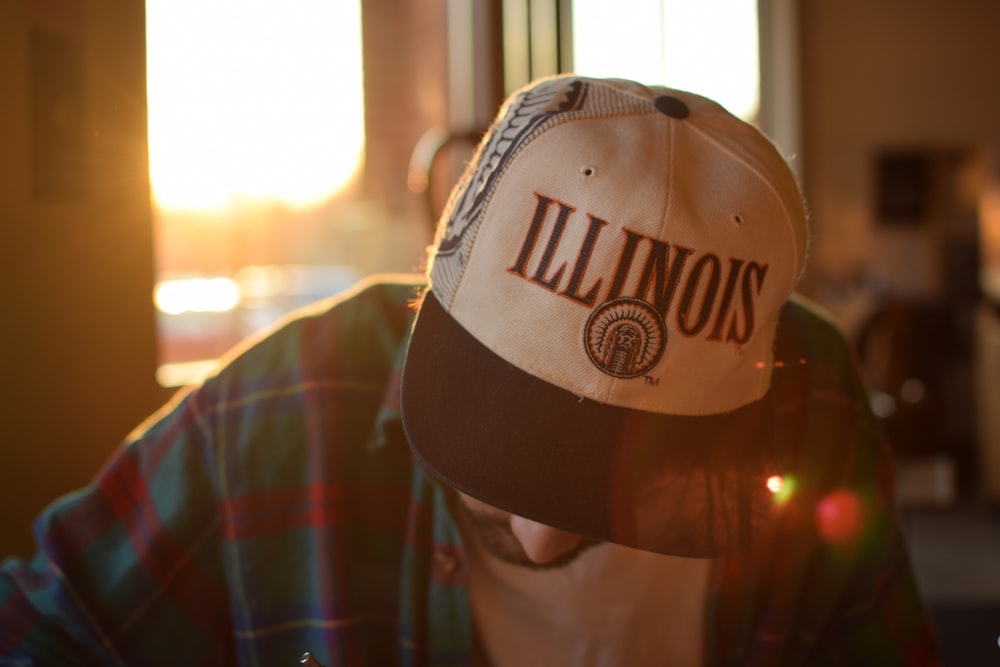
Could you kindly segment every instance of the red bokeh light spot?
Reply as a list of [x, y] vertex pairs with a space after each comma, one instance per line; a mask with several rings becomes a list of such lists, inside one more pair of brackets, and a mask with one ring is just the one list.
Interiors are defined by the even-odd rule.
[[822, 498], [816, 508], [816, 522], [818, 531], [823, 538], [834, 545], [843, 546], [851, 544], [862, 532], [864, 519], [861, 500], [855, 492], [843, 489], [831, 492]]

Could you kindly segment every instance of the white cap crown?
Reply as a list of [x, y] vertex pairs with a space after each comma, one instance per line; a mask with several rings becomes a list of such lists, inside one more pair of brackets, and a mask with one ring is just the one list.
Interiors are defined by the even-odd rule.
[[795, 179], [774, 146], [758, 131], [711, 101], [690, 93], [628, 82], [564, 76], [541, 81], [510, 99], [447, 206], [430, 272], [431, 290], [447, 312], [485, 346], [521, 370], [579, 396], [612, 405], [666, 414], [705, 415], [731, 411], [763, 397], [770, 384], [774, 334], [779, 312], [802, 272], [807, 246], [805, 211]]

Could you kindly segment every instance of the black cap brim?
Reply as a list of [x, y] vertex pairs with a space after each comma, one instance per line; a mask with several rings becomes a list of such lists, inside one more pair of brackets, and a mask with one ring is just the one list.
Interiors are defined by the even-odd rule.
[[734, 411], [710, 416], [676, 416], [624, 408], [584, 399], [520, 370], [486, 348], [446, 312], [430, 290], [426, 293], [409, 344], [402, 380], [401, 410], [405, 432], [417, 460], [429, 473], [451, 487], [511, 513], [595, 539], [678, 556], [715, 558], [741, 548], [770, 521], [774, 500], [765, 483], [773, 471], [773, 409], [770, 395]]

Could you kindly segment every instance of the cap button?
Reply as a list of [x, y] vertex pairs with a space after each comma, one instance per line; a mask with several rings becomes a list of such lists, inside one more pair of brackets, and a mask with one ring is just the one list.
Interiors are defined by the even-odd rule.
[[673, 118], [680, 119], [686, 118], [689, 114], [689, 108], [683, 101], [676, 97], [665, 95], [657, 97], [653, 102], [658, 111]]

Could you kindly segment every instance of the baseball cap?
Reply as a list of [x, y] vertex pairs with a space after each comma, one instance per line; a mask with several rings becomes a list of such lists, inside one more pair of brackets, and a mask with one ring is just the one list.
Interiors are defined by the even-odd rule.
[[741, 548], [770, 523], [775, 503], [765, 481], [775, 473], [771, 382], [774, 336], [780, 311], [801, 275], [807, 248], [806, 215], [798, 186], [784, 159], [766, 137], [716, 103], [689, 92], [619, 80], [565, 75], [538, 80], [509, 97], [453, 192], [440, 221], [428, 272], [429, 282], [412, 331], [402, 377], [401, 406], [404, 429], [418, 464], [443, 483], [506, 511], [588, 537], [678, 556], [715, 557]]

